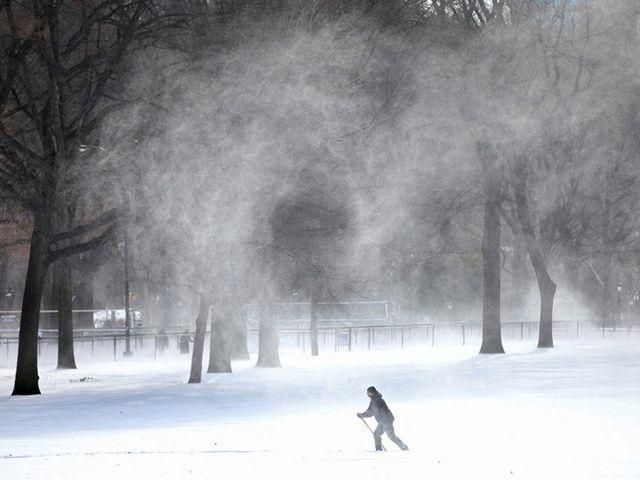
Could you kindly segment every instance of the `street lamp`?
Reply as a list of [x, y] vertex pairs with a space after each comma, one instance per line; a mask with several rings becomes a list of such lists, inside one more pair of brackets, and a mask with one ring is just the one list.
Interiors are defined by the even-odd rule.
[[128, 241], [128, 234], [126, 225], [125, 223], [123, 230], [123, 237], [122, 250], [124, 266], [124, 279], [125, 301], [125, 352], [122, 354], [126, 357], [132, 356], [131, 344], [130, 340], [131, 330], [130, 299], [129, 276], [129, 257], [128, 252], [129, 248]]
[[621, 321], [621, 298], [622, 286], [619, 282], [616, 287], [617, 293], [617, 303], [618, 309], [617, 318], [614, 322], [613, 329], [615, 332], [616, 330], [617, 323]]

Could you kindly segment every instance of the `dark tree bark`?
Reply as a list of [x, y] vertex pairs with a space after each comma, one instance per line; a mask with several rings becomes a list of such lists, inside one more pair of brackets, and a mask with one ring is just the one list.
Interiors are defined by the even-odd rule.
[[484, 230], [482, 244], [483, 272], [483, 298], [482, 321], [482, 342], [480, 353], [487, 354], [504, 353], [501, 335], [501, 264], [500, 241], [501, 236], [500, 213], [500, 189], [498, 175], [494, 173], [486, 178], [485, 193]]
[[556, 285], [551, 278], [546, 267], [544, 255], [541, 247], [539, 238], [536, 234], [531, 217], [528, 199], [526, 173], [518, 173], [519, 178], [515, 186], [515, 195], [518, 217], [526, 243], [528, 252], [536, 275], [540, 294], [540, 322], [538, 348], [553, 348], [553, 309]]
[[232, 373], [231, 362], [231, 352], [228, 332], [226, 328], [230, 322], [228, 322], [228, 316], [224, 314], [224, 311], [216, 311], [214, 310], [211, 315], [211, 331], [208, 373]]
[[20, 324], [18, 352], [15, 381], [12, 395], [31, 395], [40, 393], [38, 382], [39, 378], [37, 360], [40, 305], [48, 263], [48, 241], [43, 232], [46, 228], [40, 219], [36, 217], [31, 240], [29, 259], [22, 304]]
[[210, 306], [209, 300], [203, 295], [201, 295], [198, 315], [196, 319], [196, 328], [192, 356], [190, 376], [188, 383], [200, 383], [201, 381], [204, 347], [206, 332], [206, 326], [209, 314]]
[[281, 367], [279, 355], [279, 339], [277, 321], [271, 313], [270, 309], [263, 306], [261, 309], [261, 317], [259, 323], [259, 349], [256, 367]]
[[73, 294], [72, 291], [72, 274], [68, 259], [63, 259], [54, 266], [54, 283], [56, 291], [56, 298], [58, 306], [58, 350], [57, 369], [77, 369], [76, 365], [74, 351], [74, 339], [73, 328], [72, 305]]
[[318, 327], [317, 304], [316, 296], [312, 294], [310, 304], [310, 332], [311, 356], [319, 356], [318, 337]]

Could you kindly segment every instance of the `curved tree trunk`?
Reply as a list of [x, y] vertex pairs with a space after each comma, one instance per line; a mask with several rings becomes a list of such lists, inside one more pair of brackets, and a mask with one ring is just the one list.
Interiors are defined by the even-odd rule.
[[256, 367], [281, 367], [279, 356], [279, 338], [278, 333], [277, 320], [271, 314], [271, 310], [264, 306], [261, 309], [261, 317], [259, 323], [259, 351]]
[[208, 373], [232, 373], [231, 364], [231, 352], [228, 332], [224, 329], [229, 324], [227, 316], [223, 312], [214, 310], [211, 315], [211, 329]]
[[28, 266], [25, 282], [21, 313], [18, 352], [15, 381], [12, 395], [27, 395], [40, 394], [38, 382], [39, 378], [38, 373], [37, 359], [40, 306], [48, 263], [48, 243], [42, 227], [36, 218], [32, 233]]
[[232, 321], [230, 327], [230, 343], [231, 357], [232, 359], [245, 360], [250, 358], [248, 347], [247, 328], [247, 321], [245, 307], [242, 305], [237, 305], [232, 314]]
[[484, 215], [484, 227], [482, 245], [483, 271], [483, 297], [482, 320], [482, 342], [480, 353], [487, 354], [504, 353], [501, 335], [501, 314], [500, 310], [501, 290], [501, 264], [500, 243], [501, 233], [499, 207], [500, 195], [497, 175], [494, 175], [487, 179]]
[[188, 383], [200, 383], [201, 381], [203, 358], [204, 345], [206, 332], [206, 326], [209, 314], [210, 304], [209, 300], [203, 295], [201, 295], [198, 315], [196, 319], [196, 327], [192, 357], [190, 375]]
[[57, 369], [77, 369], [76, 365], [74, 351], [74, 340], [72, 310], [72, 277], [70, 265], [67, 259], [62, 259], [54, 265], [54, 281], [58, 306], [58, 348]]
[[312, 294], [310, 305], [310, 332], [311, 356], [319, 356], [318, 337], [318, 327], [317, 304], [316, 296]]
[[536, 234], [531, 216], [528, 199], [526, 175], [521, 171], [518, 181], [515, 186], [515, 196], [519, 222], [526, 242], [527, 248], [537, 279], [540, 295], [540, 320], [538, 348], [553, 348], [553, 309], [556, 286], [548, 272], [539, 239]]

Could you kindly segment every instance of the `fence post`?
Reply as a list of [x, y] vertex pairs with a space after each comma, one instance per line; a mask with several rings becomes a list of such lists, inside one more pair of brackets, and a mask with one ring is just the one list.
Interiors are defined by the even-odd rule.
[[401, 349], [405, 348], [404, 347], [404, 329], [405, 328], [401, 327]]
[[348, 340], [349, 352], [353, 351], [352, 350], [352, 327], [349, 327], [348, 332]]
[[113, 351], [114, 361], [116, 361], [117, 357], [117, 352], [116, 347], [117, 349], [117, 338], [115, 334], [113, 337]]
[[524, 337], [524, 322], [520, 322], [520, 340], [522, 341]]
[[435, 346], [435, 342], [436, 326], [434, 323], [432, 326], [432, 339], [431, 337], [432, 342], [431, 345], [434, 346]]
[[306, 351], [306, 336], [304, 332], [302, 332], [302, 345], [303, 355]]
[[371, 349], [372, 341], [372, 335], [371, 337], [372, 332], [372, 328], [370, 327], [368, 330], [368, 351], [372, 350]]
[[339, 350], [339, 334], [338, 329], [334, 329], [334, 338], [335, 352], [338, 352]]
[[466, 336], [465, 325], [463, 322], [462, 327], [462, 345], [465, 346], [466, 344]]

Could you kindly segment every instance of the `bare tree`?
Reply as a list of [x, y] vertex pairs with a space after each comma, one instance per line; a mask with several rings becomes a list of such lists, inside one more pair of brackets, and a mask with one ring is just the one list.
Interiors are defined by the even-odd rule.
[[[65, 191], [70, 183], [79, 181], [94, 153], [86, 154], [85, 144], [93, 145], [98, 139], [98, 128], [108, 114], [131, 105], [130, 100], [109, 95], [129, 54], [153, 38], [158, 29], [168, 24], [166, 10], [150, 0], [125, 3], [117, 1], [97, 2], [55, 2], [39, 0], [26, 4], [12, 3], [11, 15], [33, 17], [38, 26], [29, 37], [30, 47], [21, 56], [2, 116], [3, 135], [0, 140], [0, 189], [9, 194], [32, 216], [33, 227], [22, 309], [14, 395], [39, 394], [37, 360], [37, 337], [40, 302], [45, 276], [49, 265], [63, 258], [95, 248], [114, 236], [117, 210], [111, 209], [96, 214], [93, 219], [70, 229], [64, 219], [65, 205]], [[11, 124], [11, 133], [6, 130], [6, 124]]]

